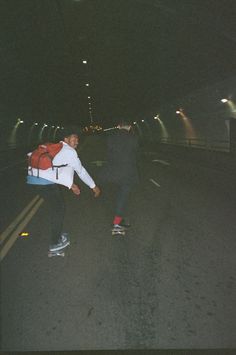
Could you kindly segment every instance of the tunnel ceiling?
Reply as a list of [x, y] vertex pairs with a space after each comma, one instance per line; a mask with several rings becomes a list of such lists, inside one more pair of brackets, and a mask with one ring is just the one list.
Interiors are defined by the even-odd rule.
[[[1, 22], [1, 102], [0, 109], [2, 113], [12, 115], [22, 115], [40, 120], [87, 123], [89, 119], [86, 82], [90, 83], [89, 94], [92, 98], [93, 115], [95, 120], [104, 125], [109, 125], [121, 116], [139, 118], [153, 114], [163, 105], [194, 90], [230, 77], [236, 74], [235, 56], [236, 52], [236, 40], [234, 21], [236, 13], [236, 2], [228, 0], [62, 0], [9, 0], [0, 2]], [[82, 64], [83, 59], [88, 61], [87, 65]]]

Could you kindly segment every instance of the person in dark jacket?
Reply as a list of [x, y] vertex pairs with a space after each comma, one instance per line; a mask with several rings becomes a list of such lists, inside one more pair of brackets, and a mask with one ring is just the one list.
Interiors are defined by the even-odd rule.
[[124, 214], [130, 193], [132, 189], [139, 181], [137, 165], [137, 159], [138, 139], [132, 131], [132, 126], [128, 123], [124, 121], [118, 124], [117, 129], [111, 132], [107, 139], [107, 147], [108, 151], [107, 156], [107, 163], [104, 167], [100, 175], [100, 179], [105, 182], [113, 183], [117, 186], [117, 190], [113, 223], [113, 229], [119, 230], [123, 230], [129, 227], [129, 226], [124, 219]]

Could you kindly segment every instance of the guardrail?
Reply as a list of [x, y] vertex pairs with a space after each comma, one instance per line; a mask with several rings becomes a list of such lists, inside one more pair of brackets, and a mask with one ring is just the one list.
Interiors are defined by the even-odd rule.
[[205, 139], [191, 138], [185, 139], [165, 138], [161, 138], [160, 143], [171, 145], [175, 145], [189, 147], [202, 149], [211, 151], [215, 151], [230, 152], [230, 141], [228, 140], [213, 140]]

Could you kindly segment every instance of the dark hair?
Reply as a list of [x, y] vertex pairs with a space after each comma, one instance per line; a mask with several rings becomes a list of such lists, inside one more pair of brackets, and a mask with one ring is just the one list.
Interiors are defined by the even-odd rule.
[[66, 127], [62, 130], [61, 131], [60, 135], [61, 139], [67, 138], [68, 137], [72, 135], [76, 135], [80, 136], [81, 134], [81, 129], [77, 126], [68, 126]]

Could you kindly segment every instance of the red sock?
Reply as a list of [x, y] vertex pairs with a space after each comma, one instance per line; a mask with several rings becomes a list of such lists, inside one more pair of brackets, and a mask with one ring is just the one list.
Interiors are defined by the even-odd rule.
[[114, 226], [115, 224], [119, 224], [121, 222], [122, 218], [123, 217], [117, 216], [115, 216], [113, 222]]

